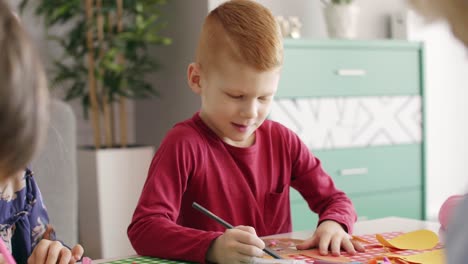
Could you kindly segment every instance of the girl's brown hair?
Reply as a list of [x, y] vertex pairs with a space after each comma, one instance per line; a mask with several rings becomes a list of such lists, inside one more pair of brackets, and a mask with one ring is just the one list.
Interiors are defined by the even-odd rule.
[[4, 0], [0, 0], [0, 179], [11, 176], [20, 170], [25, 168], [32, 158], [38, 147], [47, 127], [48, 121], [48, 94], [46, 77], [40, 61], [30, 40], [17, 17], [13, 13]]
[[438, 19], [441, 18], [448, 21], [452, 31], [455, 36], [464, 43], [464, 45], [468, 47], [468, 0], [409, 0], [409, 2], [413, 8], [430, 20]]

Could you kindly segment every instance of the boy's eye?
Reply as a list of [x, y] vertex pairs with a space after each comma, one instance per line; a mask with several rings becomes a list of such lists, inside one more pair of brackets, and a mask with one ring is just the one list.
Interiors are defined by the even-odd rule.
[[236, 99], [241, 99], [245, 96], [242, 95], [239, 95], [227, 94], [229, 97]]

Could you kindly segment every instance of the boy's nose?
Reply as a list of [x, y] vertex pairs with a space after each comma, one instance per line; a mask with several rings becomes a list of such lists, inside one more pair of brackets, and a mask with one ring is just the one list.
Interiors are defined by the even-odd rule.
[[258, 113], [257, 112], [258, 108], [255, 102], [251, 102], [253, 103], [246, 103], [242, 109], [241, 112], [241, 116], [244, 118], [252, 119], [257, 117]]

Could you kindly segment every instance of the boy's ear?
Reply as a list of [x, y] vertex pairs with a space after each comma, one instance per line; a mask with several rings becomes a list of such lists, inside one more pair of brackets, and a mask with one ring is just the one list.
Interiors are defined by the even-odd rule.
[[187, 70], [188, 85], [190, 86], [191, 90], [197, 94], [201, 94], [201, 71], [200, 64], [198, 63], [190, 63]]

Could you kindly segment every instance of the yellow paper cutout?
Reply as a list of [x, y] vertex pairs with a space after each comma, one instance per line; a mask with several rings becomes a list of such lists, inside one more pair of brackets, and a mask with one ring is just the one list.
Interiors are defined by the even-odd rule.
[[387, 247], [399, 249], [424, 250], [430, 249], [434, 248], [437, 244], [439, 240], [437, 235], [433, 232], [428, 230], [419, 230], [403, 234], [393, 239], [387, 240], [382, 236], [378, 234], [376, 236], [377, 240], [383, 245]]
[[382, 235], [378, 234], [376, 234], [376, 238], [378, 241], [379, 242], [384, 246], [387, 247], [394, 248], [394, 246], [387, 241]]
[[352, 237], [352, 241], [353, 240], [364, 243], [369, 244], [373, 243], [361, 237], [353, 235]]
[[445, 262], [445, 255], [443, 249], [438, 249], [440, 250], [435, 250], [419, 254], [412, 255], [406, 256], [390, 254], [389, 253], [388, 257], [395, 258], [399, 258], [405, 261], [416, 264], [444, 264]]

